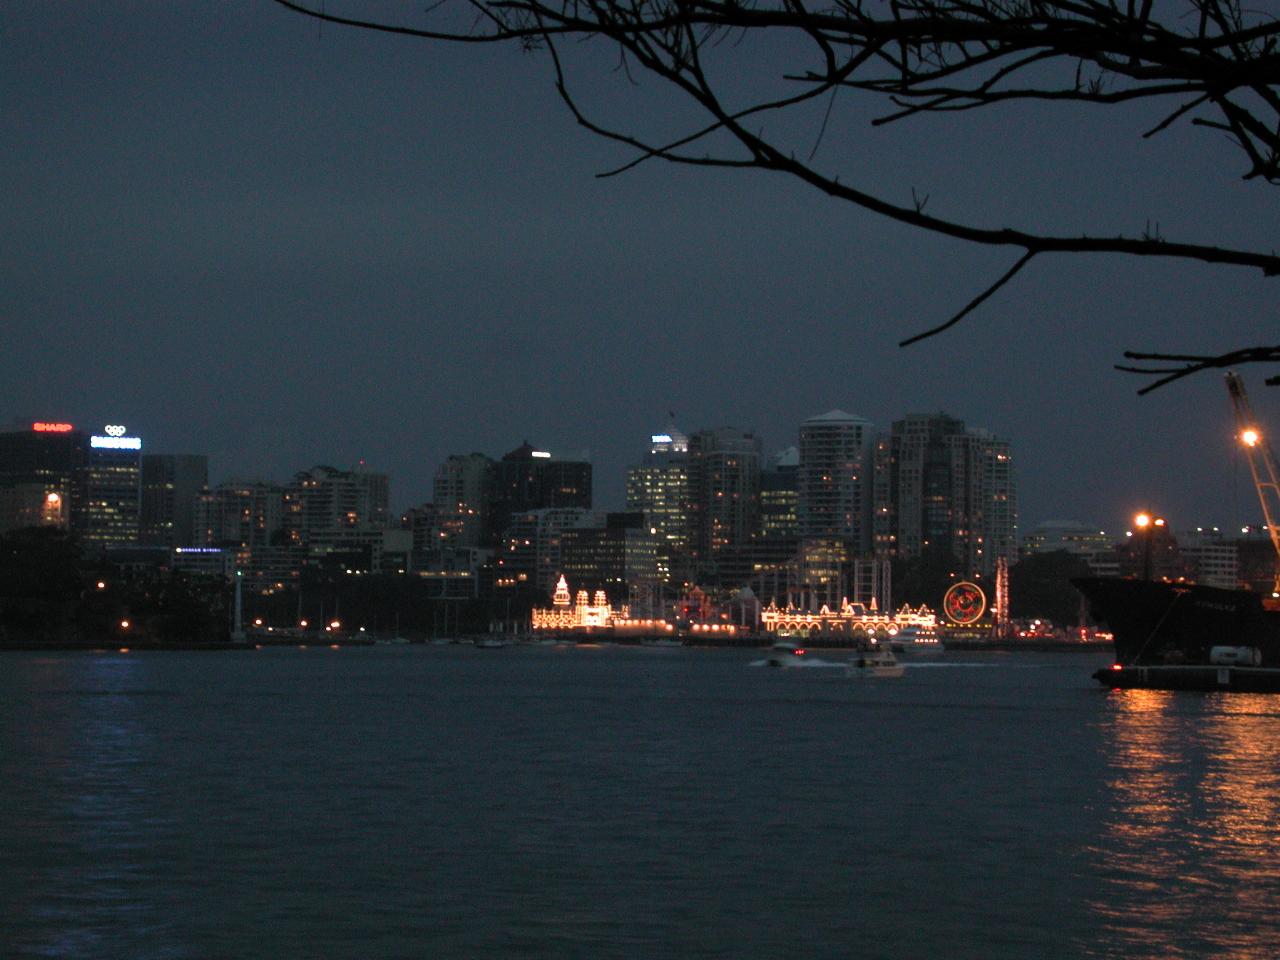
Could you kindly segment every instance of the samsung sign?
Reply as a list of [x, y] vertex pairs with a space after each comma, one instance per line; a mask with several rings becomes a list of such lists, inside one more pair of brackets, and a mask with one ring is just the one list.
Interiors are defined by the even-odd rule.
[[142, 446], [141, 438], [126, 436], [127, 428], [122, 425], [108, 425], [104, 427], [104, 435], [91, 435], [90, 440], [90, 447], [98, 449], [133, 450], [140, 450]]

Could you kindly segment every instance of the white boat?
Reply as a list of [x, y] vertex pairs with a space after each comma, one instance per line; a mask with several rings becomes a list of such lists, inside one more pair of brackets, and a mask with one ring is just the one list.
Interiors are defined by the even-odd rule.
[[846, 665], [846, 677], [889, 678], [902, 677], [905, 669], [898, 661], [891, 650], [884, 648], [878, 648], [858, 652]]
[[887, 642], [890, 649], [896, 653], [918, 654], [941, 653], [946, 649], [933, 630], [922, 630], [918, 625], [910, 624], [901, 627], [891, 634]]
[[767, 660], [768, 667], [784, 667], [797, 666], [804, 662], [807, 652], [803, 646], [789, 639], [776, 641], [770, 648]]

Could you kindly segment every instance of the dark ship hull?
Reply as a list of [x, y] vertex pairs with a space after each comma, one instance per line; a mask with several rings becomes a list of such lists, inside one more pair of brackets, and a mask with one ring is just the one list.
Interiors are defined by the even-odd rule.
[[1280, 611], [1265, 608], [1261, 595], [1247, 591], [1121, 578], [1079, 578], [1072, 581], [1089, 602], [1093, 618], [1114, 633], [1115, 665], [1093, 674], [1104, 685], [1115, 688], [1234, 690], [1253, 692], [1280, 692]]

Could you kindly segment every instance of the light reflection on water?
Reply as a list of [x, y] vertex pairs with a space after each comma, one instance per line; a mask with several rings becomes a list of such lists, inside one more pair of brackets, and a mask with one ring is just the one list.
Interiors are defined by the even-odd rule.
[[1101, 885], [1091, 905], [1102, 922], [1102, 942], [1121, 946], [1128, 957], [1227, 957], [1239, 960], [1271, 960], [1280, 948], [1280, 860], [1280, 769], [1274, 752], [1280, 741], [1280, 699], [1262, 695], [1221, 694], [1207, 695], [1135, 690], [1109, 693], [1102, 723], [1105, 759], [1109, 767], [1100, 841], [1094, 849]]
[[943, 658], [886, 684], [851, 684], [836, 672], [750, 669], [753, 652], [586, 650], [369, 649], [233, 655], [82, 655], [0, 658], [0, 957], [191, 958], [460, 957], [901, 958], [1272, 958], [1280, 941], [1280, 773], [1271, 748], [1280, 741], [1280, 698], [1099, 691], [1075, 658]]

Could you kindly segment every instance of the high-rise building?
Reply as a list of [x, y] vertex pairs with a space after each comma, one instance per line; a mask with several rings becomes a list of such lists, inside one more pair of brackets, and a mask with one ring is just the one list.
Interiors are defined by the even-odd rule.
[[433, 486], [433, 498], [440, 545], [462, 548], [477, 548], [486, 542], [492, 503], [493, 474], [494, 464], [492, 459], [480, 453], [462, 455], [450, 455], [436, 470]]
[[104, 427], [102, 433], [89, 435], [87, 455], [78, 480], [79, 496], [73, 502], [72, 526], [86, 545], [105, 548], [136, 545], [139, 541], [141, 498], [141, 439], [127, 435], [127, 427], [112, 423]]
[[691, 509], [694, 536], [691, 546], [699, 577], [715, 579], [717, 558], [720, 553], [749, 540], [759, 527], [761, 455], [761, 441], [754, 433], [730, 427], [697, 431], [689, 440]]
[[365, 470], [344, 471], [321, 465], [297, 474], [285, 488], [283, 496], [283, 529], [288, 543], [310, 547], [313, 552], [345, 549], [388, 528], [389, 478], [387, 474]]
[[799, 512], [799, 450], [795, 447], [789, 447], [775, 455], [766, 469], [762, 470], [760, 485], [760, 535], [766, 539], [789, 538], [797, 537], [800, 531]]
[[933, 547], [951, 553], [964, 576], [992, 576], [1000, 556], [1012, 562], [1016, 557], [1017, 533], [1017, 498], [1010, 443], [981, 430], [967, 430], [963, 421], [940, 413], [936, 415], [912, 415], [893, 423], [891, 433], [876, 440], [874, 458], [872, 540], [876, 556], [911, 558]]
[[79, 496], [78, 480], [88, 456], [88, 437], [68, 423], [42, 421], [31, 424], [22, 424], [0, 433], [0, 530], [36, 525], [70, 526]]
[[562, 565], [564, 575], [577, 586], [590, 591], [603, 590], [612, 602], [627, 601], [632, 588], [646, 588], [658, 584], [658, 540], [645, 523], [643, 513], [606, 513], [604, 525], [566, 528], [562, 533]]
[[208, 482], [208, 457], [201, 455], [167, 455], [144, 454], [141, 459], [141, 497], [140, 542], [145, 545], [156, 545], [172, 547], [196, 545], [194, 514], [196, 500]]
[[492, 511], [489, 523], [491, 542], [498, 542], [505, 532], [513, 515], [548, 508], [577, 508], [590, 509], [592, 504], [592, 464], [584, 460], [557, 457], [548, 451], [537, 449], [526, 442], [506, 455], [493, 466]]
[[43, 506], [39, 508], [40, 522], [69, 526], [90, 549], [137, 544], [139, 538], [142, 441], [119, 424], [106, 425], [100, 433], [87, 433], [66, 422], [38, 421], [0, 435], [0, 487], [9, 490], [0, 508], [13, 515], [0, 518], [0, 525], [10, 526], [31, 519], [33, 507], [43, 496]]
[[196, 499], [193, 510], [194, 544], [221, 547], [237, 551], [260, 551], [280, 544], [283, 538], [283, 487], [260, 481], [230, 480], [201, 492]]
[[692, 571], [689, 564], [690, 548], [693, 539], [689, 449], [688, 437], [671, 425], [665, 433], [651, 434], [649, 449], [642, 463], [629, 468], [627, 479], [627, 510], [644, 514], [646, 524], [658, 541], [659, 561], [663, 580], [687, 580]]
[[840, 410], [832, 410], [803, 422], [799, 430], [798, 517], [801, 537], [845, 540], [856, 553], [867, 552], [871, 541], [869, 525], [871, 479], [869, 473], [869, 458], [872, 424], [868, 421]]

